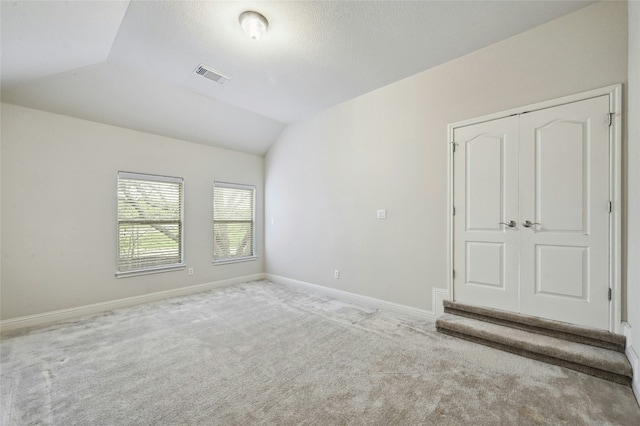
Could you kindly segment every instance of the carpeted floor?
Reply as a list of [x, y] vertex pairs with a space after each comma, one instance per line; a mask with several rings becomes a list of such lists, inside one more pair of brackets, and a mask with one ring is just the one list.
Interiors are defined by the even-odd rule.
[[1, 425], [209, 425], [296, 424], [319, 425], [349, 424], [364, 425], [530, 425], [545, 424], [640, 425], [640, 409], [628, 387], [436, 333], [434, 324], [294, 290], [265, 280], [105, 313], [106, 314], [5, 335], [1, 343]]

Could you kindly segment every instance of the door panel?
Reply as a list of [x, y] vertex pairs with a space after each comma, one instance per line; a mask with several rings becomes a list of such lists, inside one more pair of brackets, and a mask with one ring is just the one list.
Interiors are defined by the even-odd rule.
[[454, 159], [454, 203], [456, 210], [454, 218], [454, 295], [456, 301], [508, 310], [517, 310], [518, 229], [499, 224], [517, 220], [518, 117], [509, 117], [454, 130], [454, 137], [457, 144]]
[[536, 217], [544, 221], [546, 229], [561, 232], [584, 232], [586, 223], [585, 213], [589, 210], [586, 205], [585, 179], [589, 172], [587, 139], [588, 127], [584, 122], [555, 121], [535, 131], [535, 176], [537, 180], [535, 184]]
[[608, 291], [609, 287], [609, 127], [607, 117], [609, 109], [609, 96], [595, 98], [521, 115], [520, 128], [520, 168], [519, 172], [520, 190], [520, 223], [527, 220], [540, 224], [520, 229], [520, 303], [522, 313], [604, 329], [608, 329], [609, 309]]
[[503, 135], [486, 134], [477, 136], [465, 142], [466, 171], [465, 177], [467, 192], [465, 207], [466, 231], [501, 231], [500, 221], [501, 213], [504, 208], [503, 190], [504, 172], [504, 160], [503, 156], [505, 139]]
[[[537, 245], [535, 256], [536, 279], [535, 284], [535, 293], [545, 295], [587, 301], [588, 287], [587, 273], [589, 261], [589, 247], [569, 247]], [[565, 271], [572, 271], [572, 274], [565, 274]]]
[[498, 242], [482, 242], [466, 241], [466, 259], [465, 272], [466, 276], [465, 281], [467, 285], [486, 286], [504, 289], [505, 284], [504, 279], [504, 243]]

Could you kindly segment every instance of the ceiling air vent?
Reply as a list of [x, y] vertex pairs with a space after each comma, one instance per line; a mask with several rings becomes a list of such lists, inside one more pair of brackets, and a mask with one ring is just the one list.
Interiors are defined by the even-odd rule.
[[220, 84], [225, 84], [231, 77], [225, 75], [219, 72], [207, 67], [201, 63], [195, 70], [194, 73], [202, 76], [207, 78]]

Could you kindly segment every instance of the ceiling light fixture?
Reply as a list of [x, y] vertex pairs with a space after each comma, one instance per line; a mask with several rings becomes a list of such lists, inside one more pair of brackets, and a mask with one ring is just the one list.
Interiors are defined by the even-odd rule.
[[243, 30], [252, 40], [258, 40], [265, 34], [268, 27], [268, 22], [266, 18], [259, 13], [252, 11], [245, 11], [240, 15], [239, 20]]

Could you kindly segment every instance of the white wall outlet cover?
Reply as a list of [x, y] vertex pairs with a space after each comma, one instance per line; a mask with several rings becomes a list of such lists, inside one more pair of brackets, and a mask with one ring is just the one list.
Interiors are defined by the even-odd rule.
[[380, 219], [385, 219], [386, 217], [386, 209], [378, 209], [377, 212], [377, 218]]

